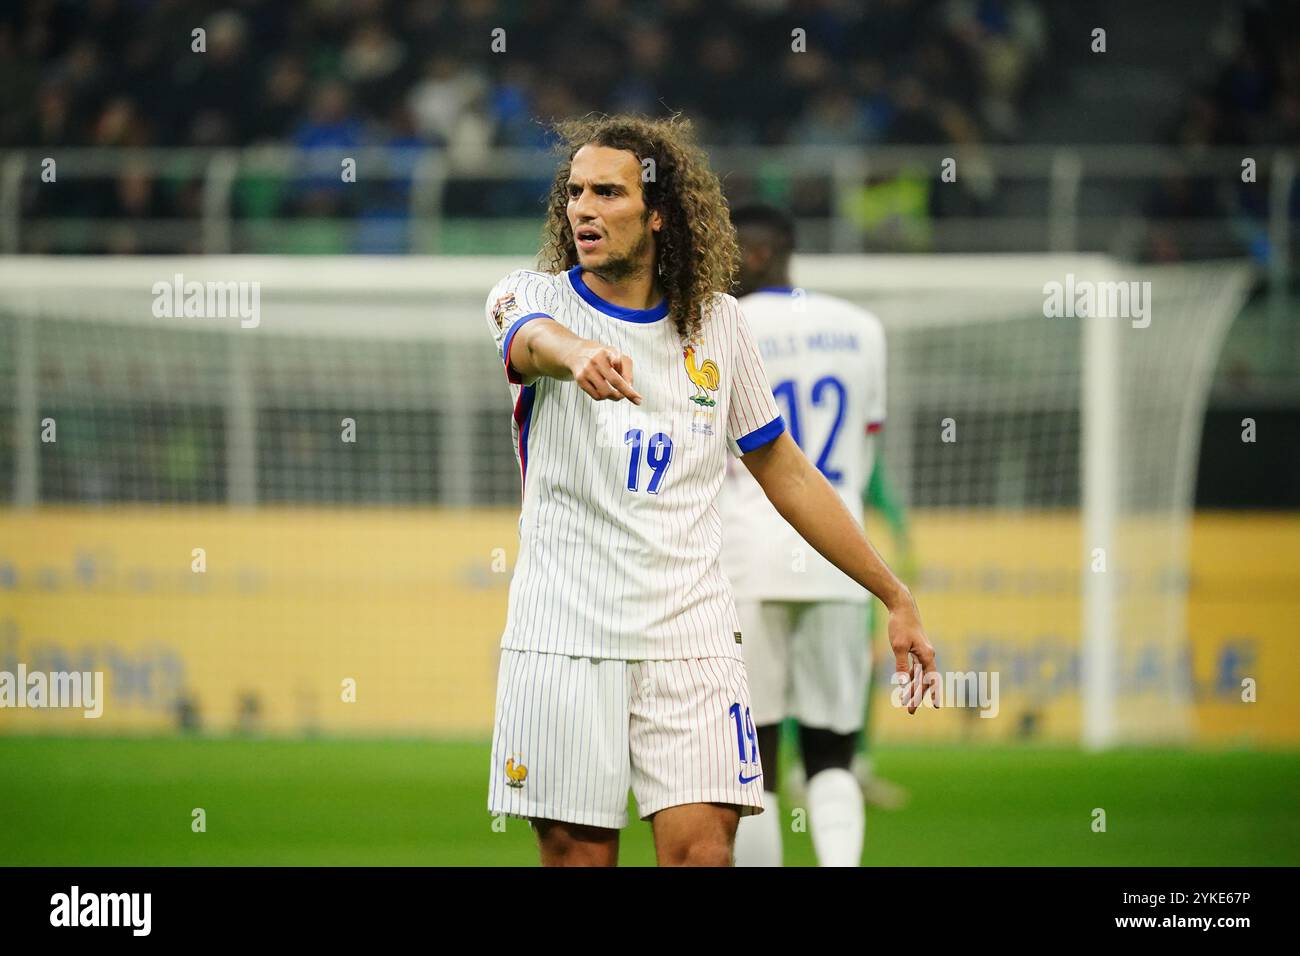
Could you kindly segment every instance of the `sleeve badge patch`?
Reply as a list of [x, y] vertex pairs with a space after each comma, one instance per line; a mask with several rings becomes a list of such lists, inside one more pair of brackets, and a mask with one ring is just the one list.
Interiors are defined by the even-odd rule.
[[492, 317], [499, 329], [505, 329], [507, 325], [507, 318], [515, 315], [520, 311], [514, 293], [510, 292], [496, 299], [491, 310]]

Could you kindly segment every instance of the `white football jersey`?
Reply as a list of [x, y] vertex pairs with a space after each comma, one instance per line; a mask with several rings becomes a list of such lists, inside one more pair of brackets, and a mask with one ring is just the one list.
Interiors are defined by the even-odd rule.
[[[883, 425], [885, 414], [885, 345], [883, 329], [876, 316], [848, 302], [831, 296], [782, 288], [762, 289], [743, 298], [743, 308], [790, 434], [837, 491], [859, 523], [863, 518], [862, 498], [873, 469], [874, 435]], [[724, 525], [724, 567], [738, 601], [868, 601], [871, 595], [812, 548], [776, 511], [745, 466], [730, 465], [721, 503]]]
[[[717, 506], [729, 459], [773, 440], [784, 428], [763, 365], [735, 298], [720, 293], [711, 297], [698, 339], [684, 349], [664, 302], [652, 309], [633, 310], [605, 302], [583, 282], [580, 267], [556, 274], [519, 270], [505, 277], [489, 294], [485, 310], [515, 399], [512, 432], [522, 483], [519, 556], [511, 584], [503, 648], [625, 660], [741, 657], [736, 611], [720, 560], [722, 523]], [[644, 401], [595, 401], [574, 382], [545, 377], [525, 381], [509, 363], [509, 346], [520, 326], [538, 316], [551, 317], [578, 336], [617, 348], [633, 360], [633, 385]]]

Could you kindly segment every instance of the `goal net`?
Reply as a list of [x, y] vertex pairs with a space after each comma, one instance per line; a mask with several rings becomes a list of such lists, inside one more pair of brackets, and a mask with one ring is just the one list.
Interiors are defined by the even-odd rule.
[[[482, 313], [486, 291], [506, 272], [532, 263], [511, 258], [31, 258], [0, 261], [0, 586], [0, 663], [107, 671], [110, 700], [101, 724], [31, 716], [25, 729], [202, 727], [219, 731], [485, 733], [490, 727], [495, 651], [513, 554], [520, 481], [509, 439], [509, 397]], [[1079, 740], [1091, 746], [1142, 740], [1185, 740], [1194, 732], [1186, 629], [1187, 537], [1198, 443], [1210, 378], [1224, 336], [1247, 292], [1249, 268], [1234, 263], [1141, 267], [1089, 256], [797, 257], [795, 285], [856, 301], [879, 316], [888, 331], [888, 410], [882, 461], [910, 516], [915, 589], [943, 668], [972, 699], [921, 730], [939, 737]], [[888, 537], [869, 517], [872, 539]]]

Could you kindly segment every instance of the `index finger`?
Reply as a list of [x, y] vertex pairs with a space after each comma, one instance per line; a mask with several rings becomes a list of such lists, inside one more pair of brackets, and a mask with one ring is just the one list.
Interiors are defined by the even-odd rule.
[[932, 647], [924, 646], [914, 652], [922, 667], [922, 689], [921, 694], [923, 699], [927, 688], [930, 692], [930, 696], [933, 704], [937, 710], [941, 705], [940, 696], [940, 676], [937, 669], [936, 656]]
[[630, 399], [635, 404], [641, 404], [643, 398], [622, 375], [611, 365], [610, 369], [602, 373], [609, 384], [617, 390], [621, 395]]
[[921, 662], [913, 657], [910, 673], [911, 678], [908, 685], [908, 714], [914, 714], [923, 701], [925, 685], [924, 680], [924, 670]]
[[906, 702], [905, 706], [910, 706], [912, 698], [912, 668], [909, 650], [895, 651], [895, 675], [904, 675], [896, 678], [896, 682], [903, 688]]
[[633, 361], [631, 356], [625, 353], [621, 353], [615, 370], [621, 373], [629, 385], [633, 382]]

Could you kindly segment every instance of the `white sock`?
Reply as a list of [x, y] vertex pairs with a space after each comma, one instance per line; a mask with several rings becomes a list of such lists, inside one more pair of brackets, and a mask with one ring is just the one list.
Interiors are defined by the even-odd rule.
[[734, 848], [735, 866], [742, 867], [782, 866], [782, 838], [777, 793], [763, 790], [764, 813], [743, 817], [739, 821]]
[[864, 800], [859, 782], [850, 771], [839, 768], [831, 768], [819, 772], [809, 780], [807, 787], [809, 823], [815, 851], [820, 867], [856, 867], [861, 865], [865, 826]]

